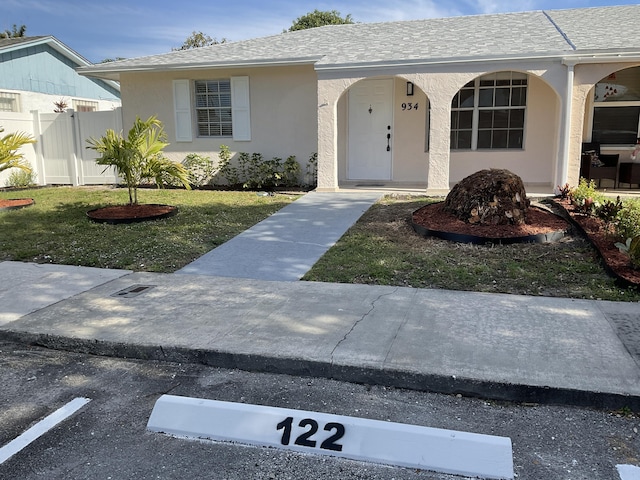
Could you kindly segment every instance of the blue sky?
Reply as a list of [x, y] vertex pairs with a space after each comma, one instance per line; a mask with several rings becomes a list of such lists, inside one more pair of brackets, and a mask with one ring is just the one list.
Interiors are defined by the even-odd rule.
[[638, 1], [618, 0], [475, 0], [343, 0], [310, 2], [295, 0], [232, 0], [227, 2], [206, 0], [22, 0], [2, 0], [2, 14], [0, 18], [0, 30], [11, 29], [13, 24], [27, 25], [27, 36], [52, 35], [90, 61], [99, 62], [106, 58], [122, 57], [129, 58], [168, 52], [173, 48], [179, 47], [193, 31], [200, 31], [215, 38], [235, 41], [276, 34], [290, 27], [295, 19], [313, 10], [337, 10], [344, 16], [350, 13], [354, 20], [363, 23], [548, 9], [557, 9], [632, 4]]

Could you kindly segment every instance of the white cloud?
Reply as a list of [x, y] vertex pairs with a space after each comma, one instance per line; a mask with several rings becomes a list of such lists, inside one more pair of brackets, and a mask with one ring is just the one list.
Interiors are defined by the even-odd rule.
[[538, 2], [531, 0], [521, 0], [517, 2], [510, 0], [477, 0], [475, 1], [465, 1], [470, 8], [474, 8], [478, 13], [485, 14], [520, 11], [528, 11], [537, 9], [536, 4]]
[[451, 2], [447, 2], [443, 5], [439, 2], [428, 0], [403, 0], [392, 2], [375, 0], [358, 6], [350, 12], [357, 21], [364, 22], [376, 22], [448, 17], [462, 14], [461, 10]]

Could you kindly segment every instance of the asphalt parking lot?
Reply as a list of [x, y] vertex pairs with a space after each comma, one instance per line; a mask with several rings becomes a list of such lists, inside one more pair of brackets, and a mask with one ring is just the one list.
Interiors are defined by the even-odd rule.
[[638, 464], [640, 455], [640, 418], [625, 413], [561, 406], [519, 405], [376, 386], [369, 386], [322, 379], [251, 373], [207, 367], [202, 365], [118, 359], [63, 352], [2, 341], [0, 345], [0, 446], [8, 443], [32, 425], [75, 398], [86, 397], [92, 399], [86, 406], [0, 465], [0, 479], [178, 479], [190, 478], [235, 479], [452, 479], [460, 477], [336, 458], [282, 451], [278, 449], [178, 439], [146, 431], [146, 424], [155, 402], [163, 394], [177, 395], [306, 410], [509, 437], [512, 441], [516, 479], [580, 480], [620, 479], [616, 466], [620, 464]]

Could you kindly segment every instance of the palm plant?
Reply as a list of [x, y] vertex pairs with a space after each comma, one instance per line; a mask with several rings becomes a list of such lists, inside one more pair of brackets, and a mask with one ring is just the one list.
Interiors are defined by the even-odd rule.
[[[27, 144], [31, 144], [36, 142], [36, 140], [27, 134], [20, 132], [7, 134], [0, 139], [0, 172], [12, 168], [18, 168], [27, 173], [31, 173], [32, 170], [30, 164], [24, 159], [24, 155], [17, 152], [21, 147]], [[5, 130], [0, 126], [0, 133]]]
[[96, 160], [97, 164], [115, 168], [116, 172], [123, 180], [129, 190], [129, 204], [138, 205], [137, 188], [143, 181], [153, 181], [160, 188], [164, 186], [163, 178], [174, 178], [186, 188], [190, 189], [188, 172], [182, 164], [172, 161], [163, 156], [162, 151], [168, 145], [162, 123], [153, 115], [143, 122], [138, 116], [126, 138], [110, 129], [99, 139], [88, 139], [89, 147], [102, 155]]

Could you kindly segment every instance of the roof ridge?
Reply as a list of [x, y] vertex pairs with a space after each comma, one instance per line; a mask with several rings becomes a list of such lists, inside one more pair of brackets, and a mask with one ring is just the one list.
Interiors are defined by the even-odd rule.
[[553, 19], [550, 15], [546, 10], [542, 10], [543, 15], [546, 17], [556, 30], [557, 30], [567, 43], [574, 51], [577, 50], [577, 46], [573, 43], [566, 33], [561, 28]]

